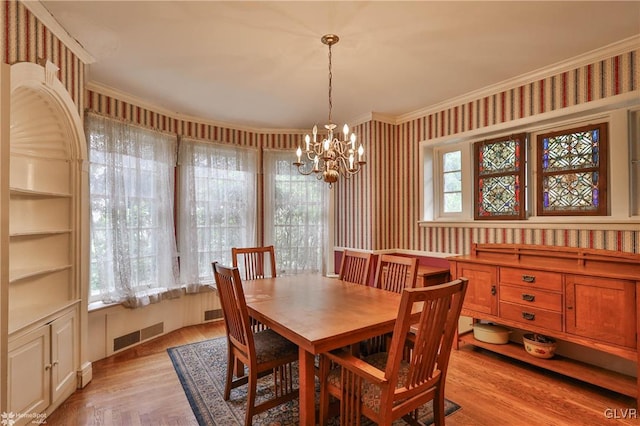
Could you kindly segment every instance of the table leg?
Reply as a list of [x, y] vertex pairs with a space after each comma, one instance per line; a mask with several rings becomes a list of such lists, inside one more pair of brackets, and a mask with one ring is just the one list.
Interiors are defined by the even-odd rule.
[[314, 355], [299, 347], [299, 397], [300, 409], [299, 413], [300, 419], [300, 425], [311, 426], [315, 426], [315, 382]]

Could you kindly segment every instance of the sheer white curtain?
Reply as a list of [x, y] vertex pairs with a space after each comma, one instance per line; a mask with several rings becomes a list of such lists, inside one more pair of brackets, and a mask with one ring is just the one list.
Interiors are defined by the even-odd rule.
[[295, 274], [308, 272], [317, 273], [326, 273], [324, 262], [326, 254], [328, 227], [328, 185], [310, 176], [302, 176], [291, 164], [295, 158], [290, 151], [267, 151], [264, 156], [265, 184], [265, 244], [274, 244], [278, 274]]
[[180, 293], [174, 223], [174, 172], [176, 160], [176, 137], [127, 124], [123, 122], [88, 113], [85, 120], [86, 134], [89, 141], [91, 225], [91, 301], [101, 300], [106, 303], [120, 302], [129, 307], [136, 307], [159, 301], [164, 297], [179, 297]]
[[256, 242], [256, 208], [257, 154], [255, 150], [186, 139], [181, 139], [179, 151], [180, 177], [179, 207], [179, 224], [180, 276], [181, 282], [189, 292], [197, 291], [202, 284], [213, 283], [212, 262], [218, 261], [225, 265], [232, 265], [231, 247], [255, 246]]

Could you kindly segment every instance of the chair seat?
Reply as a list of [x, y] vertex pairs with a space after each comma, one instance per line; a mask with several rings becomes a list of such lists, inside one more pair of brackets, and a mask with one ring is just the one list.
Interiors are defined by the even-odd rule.
[[256, 358], [257, 364], [264, 364], [291, 356], [296, 359], [298, 355], [298, 346], [288, 340], [270, 329], [264, 330], [253, 334], [256, 353]]
[[[364, 406], [376, 412], [379, 412], [381, 393], [381, 388], [377, 386], [365, 381], [362, 390], [362, 401]], [[363, 358], [364, 361], [380, 370], [384, 371], [386, 367], [388, 356], [388, 352], [380, 352]], [[401, 361], [398, 376], [398, 380], [396, 388], [404, 387], [408, 375], [409, 365], [406, 361]], [[341, 369], [336, 367], [330, 371], [327, 380], [330, 385], [337, 388], [341, 387], [340, 379]]]

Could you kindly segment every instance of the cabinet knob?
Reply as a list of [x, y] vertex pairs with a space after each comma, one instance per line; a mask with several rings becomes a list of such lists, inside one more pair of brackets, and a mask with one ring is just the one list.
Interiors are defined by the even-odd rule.
[[49, 371], [51, 369], [52, 365], [50, 364], [46, 364], [44, 368], [45, 368], [45, 371]]
[[495, 296], [497, 292], [496, 286], [494, 285], [492, 285], [491, 288], [491, 295]]
[[52, 366], [54, 367], [58, 365], [59, 363], [59, 361], [57, 360], [53, 362]]

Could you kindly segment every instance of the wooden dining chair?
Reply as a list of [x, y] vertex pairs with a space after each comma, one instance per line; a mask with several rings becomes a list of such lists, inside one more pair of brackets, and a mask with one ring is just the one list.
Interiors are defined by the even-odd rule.
[[[213, 268], [216, 285], [222, 308], [227, 335], [228, 357], [224, 396], [224, 400], [229, 400], [231, 389], [247, 384], [247, 406], [245, 420], [245, 426], [251, 425], [253, 416], [268, 409], [297, 398], [299, 394], [298, 389], [293, 387], [292, 363], [298, 360], [298, 346], [291, 342], [270, 329], [254, 333], [251, 327], [240, 275], [237, 267], [227, 268], [214, 261]], [[270, 372], [274, 377], [274, 397], [256, 405], [257, 379]], [[238, 375], [237, 364], [246, 366], [246, 374]]]
[[[374, 286], [381, 289], [398, 293], [402, 292], [404, 288], [414, 288], [416, 284], [418, 258], [383, 254], [379, 258], [374, 279]], [[364, 356], [379, 352], [386, 351], [391, 337], [390, 333], [370, 338], [360, 343], [359, 348], [352, 348], [352, 353], [358, 353]]]
[[260, 247], [246, 247], [242, 248], [232, 247], [232, 258], [233, 266], [239, 268], [243, 280], [250, 280], [276, 277], [276, 263], [274, 245]]
[[[340, 403], [340, 425], [360, 425], [362, 415], [381, 425], [390, 425], [392, 421], [401, 417], [409, 423], [416, 424], [418, 408], [433, 399], [434, 424], [444, 425], [445, 382], [451, 349], [468, 283], [466, 277], [444, 284], [423, 288], [408, 288], [403, 290], [398, 316], [392, 336], [389, 352], [378, 353], [362, 359], [354, 356], [347, 350], [342, 349], [322, 354], [320, 358], [320, 424], [326, 425], [328, 420], [330, 396], [337, 398]], [[409, 360], [403, 359], [404, 347], [408, 341], [413, 347]], [[412, 310], [422, 304], [418, 319], [412, 316]], [[411, 334], [410, 327], [418, 331]]]
[[[276, 269], [275, 250], [273, 245], [261, 247], [244, 247], [242, 248], [232, 247], [232, 265], [239, 268], [242, 279], [246, 281], [264, 278], [275, 278], [277, 274]], [[268, 328], [263, 324], [254, 318], [250, 318], [252, 328], [254, 332], [260, 331]]]
[[339, 279], [345, 281], [364, 285], [368, 285], [370, 274], [370, 266], [372, 253], [347, 250], [344, 250], [339, 275]]
[[417, 274], [418, 259], [414, 257], [410, 257], [382, 254], [379, 259], [374, 280], [374, 285], [378, 288], [399, 293], [405, 288], [411, 288], [415, 287]]

